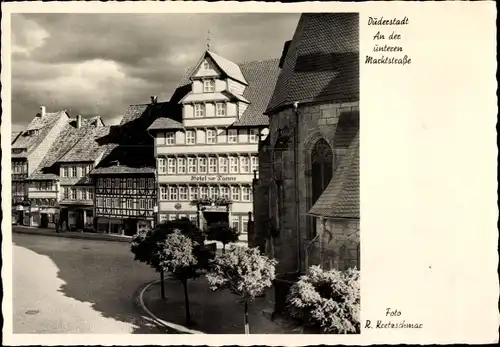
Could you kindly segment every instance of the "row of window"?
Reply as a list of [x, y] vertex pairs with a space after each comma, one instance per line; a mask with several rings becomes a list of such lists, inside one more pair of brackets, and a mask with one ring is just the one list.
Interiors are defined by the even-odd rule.
[[[245, 235], [248, 231], [248, 216], [243, 216], [233, 215], [231, 217], [231, 221], [230, 225]], [[159, 218], [160, 216], [160, 222], [164, 222], [164, 221], [180, 219], [185, 217], [189, 218], [192, 223], [197, 224], [197, 214], [172, 214], [160, 213]]]
[[[194, 104], [194, 117], [196, 118], [200, 118], [205, 117], [207, 113], [206, 110], [206, 104], [204, 103], [198, 103]], [[220, 117], [226, 117], [227, 115], [227, 104], [224, 102], [215, 102], [215, 116]], [[207, 83], [207, 81], [204, 82]]]
[[160, 200], [181, 201], [190, 201], [198, 199], [210, 198], [215, 199], [220, 197], [235, 202], [241, 201], [244, 202], [248, 202], [252, 201], [252, 191], [250, 186], [174, 186], [165, 185], [160, 187]]
[[79, 165], [65, 166], [61, 167], [61, 177], [78, 177], [76, 178], [84, 177], [88, 175], [92, 169], [92, 164], [87, 164], [85, 165]]
[[56, 200], [57, 199], [30, 199], [31, 203], [31, 206], [55, 206], [57, 205]]
[[[217, 129], [213, 129], [199, 130], [186, 130], [185, 132], [184, 141], [176, 141], [176, 132], [163, 132], [158, 134], [158, 139], [160, 140], [160, 144], [170, 145], [183, 144], [189, 145], [200, 144], [210, 144], [227, 143], [231, 144], [244, 143], [258, 143], [259, 137], [259, 129]], [[238, 136], [242, 134], [242, 137]]]
[[12, 173], [27, 173], [28, 169], [28, 165], [27, 162], [12, 162], [11, 169]]
[[12, 194], [15, 195], [24, 195], [25, 193], [25, 185], [22, 183], [12, 183]]
[[27, 162], [12, 162], [11, 165], [11, 172], [16, 174], [20, 174], [27, 173], [28, 171], [28, 166]]
[[140, 198], [142, 199], [127, 198], [129, 199], [121, 198], [112, 198], [96, 197], [96, 207], [113, 208], [119, 208], [125, 210], [125, 209], [130, 210], [152, 210], [154, 206], [154, 199], [148, 199]]
[[258, 156], [221, 156], [217, 157], [213, 156], [206, 157], [200, 156], [196, 157], [158, 158], [158, 173], [163, 174], [197, 174], [236, 173], [253, 173], [254, 171], [258, 171]]
[[62, 194], [61, 199], [64, 200], [93, 200], [93, 188], [91, 187], [64, 187], [62, 190]]
[[39, 191], [55, 191], [56, 189], [54, 182], [48, 181], [39, 181], [41, 182], [36, 182], [32, 183], [32, 188]]
[[152, 189], [155, 188], [155, 182], [153, 178], [97, 178], [97, 188], [121, 188], [122, 190], [129, 189], [129, 190], [136, 189], [144, 189], [148, 188]]

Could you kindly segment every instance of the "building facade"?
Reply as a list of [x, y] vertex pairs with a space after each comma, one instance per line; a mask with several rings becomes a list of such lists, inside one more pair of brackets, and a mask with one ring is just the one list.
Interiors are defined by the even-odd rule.
[[30, 225], [32, 220], [29, 196], [29, 188], [27, 179], [38, 167], [68, 122], [69, 117], [66, 111], [50, 112], [46, 112], [45, 106], [41, 106], [40, 111], [22, 132], [16, 136], [12, 144], [12, 165], [11, 169], [12, 177], [12, 219], [14, 224]]
[[[293, 274], [297, 276], [311, 265], [341, 268], [359, 264], [359, 178], [355, 175], [356, 167], [351, 159], [359, 161], [359, 140], [355, 141], [359, 132], [359, 63], [358, 14], [342, 13], [302, 14], [293, 39], [285, 44], [281, 65], [282, 69], [272, 98], [265, 113], [269, 115], [269, 135], [260, 145], [260, 176], [255, 188], [256, 198], [255, 231], [254, 244], [278, 260], [277, 272], [283, 274]], [[333, 208], [339, 201], [343, 202], [349, 209]], [[348, 166], [344, 162], [347, 157], [351, 158]], [[345, 258], [339, 259], [341, 249]], [[349, 186], [349, 194], [343, 192]], [[356, 170], [359, 176], [359, 163]]]
[[105, 233], [132, 235], [140, 229], [154, 225], [156, 219], [157, 197], [157, 188], [155, 174], [154, 140], [146, 130], [157, 117], [168, 109], [168, 103], [158, 103], [154, 96], [150, 104], [130, 105], [118, 126], [112, 127], [108, 135], [102, 137], [99, 141], [106, 149], [101, 161], [91, 172], [95, 193], [95, 227], [98, 232]]
[[109, 131], [109, 127], [105, 127], [100, 117], [85, 118], [80, 115], [73, 119], [68, 119], [65, 128], [61, 132], [35, 172], [27, 178], [28, 187], [28, 197], [31, 207], [31, 217], [30, 226], [56, 228], [55, 222], [60, 222], [60, 227], [64, 230], [92, 230], [93, 218], [93, 186], [89, 174], [93, 166], [99, 161], [103, 152], [95, 139]]
[[278, 60], [272, 60], [240, 64], [236, 64], [210, 51], [206, 51], [195, 66], [189, 69], [178, 89], [185, 92], [175, 94], [170, 103], [179, 105], [178, 110], [181, 116], [178, 121], [170, 118], [159, 118], [149, 127], [149, 131], [155, 138], [155, 150], [158, 191], [158, 222], [186, 217], [204, 229], [210, 224], [219, 221], [224, 221], [241, 232], [240, 240], [246, 242], [248, 238], [248, 225], [253, 213], [253, 199], [252, 184], [254, 177], [258, 172], [258, 145], [262, 130], [268, 127], [268, 119], [262, 114], [275, 84], [278, 73]]

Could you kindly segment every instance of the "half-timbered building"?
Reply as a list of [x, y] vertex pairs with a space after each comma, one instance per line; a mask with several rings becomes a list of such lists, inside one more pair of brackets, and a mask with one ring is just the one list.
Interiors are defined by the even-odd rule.
[[11, 166], [12, 200], [12, 218], [14, 223], [26, 225], [30, 225], [32, 220], [26, 178], [36, 170], [58, 136], [68, 122], [69, 117], [66, 111], [50, 112], [46, 112], [45, 106], [41, 106], [40, 111], [20, 134], [17, 134], [11, 146], [12, 156]]
[[157, 163], [159, 194], [159, 222], [187, 216], [202, 228], [206, 228], [210, 223], [222, 220], [241, 231], [241, 240], [246, 242], [249, 219], [253, 210], [252, 197], [252, 185], [254, 173], [258, 171], [258, 143], [261, 131], [268, 126], [268, 119], [263, 114], [275, 85], [279, 71], [277, 59], [236, 64], [210, 51], [205, 51], [195, 66], [189, 69], [169, 102], [178, 105], [179, 120], [172, 119], [172, 112], [156, 120], [148, 129], [155, 138], [155, 152]]
[[95, 194], [95, 206], [96, 228], [97, 232], [132, 235], [145, 226], [154, 224], [156, 214], [157, 198], [157, 187], [155, 179], [155, 164], [153, 139], [147, 131], [147, 127], [163, 112], [167, 109], [169, 103], [158, 103], [156, 97], [152, 97], [149, 104], [130, 105], [118, 126], [112, 126], [109, 134], [98, 140], [106, 149], [101, 162], [92, 170], [91, 174], [94, 180]]

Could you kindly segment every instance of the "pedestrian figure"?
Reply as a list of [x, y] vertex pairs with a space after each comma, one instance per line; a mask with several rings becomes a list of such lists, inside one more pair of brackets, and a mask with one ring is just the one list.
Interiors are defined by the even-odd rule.
[[58, 233], [60, 233], [60, 219], [58, 215], [56, 213], [54, 216], [54, 220], [57, 234]]

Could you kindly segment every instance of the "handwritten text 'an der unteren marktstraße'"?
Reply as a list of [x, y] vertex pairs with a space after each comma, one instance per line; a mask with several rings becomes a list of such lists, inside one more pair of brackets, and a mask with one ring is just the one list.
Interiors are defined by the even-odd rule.
[[[371, 39], [375, 42], [372, 51], [380, 54], [372, 55], [366, 55], [365, 64], [378, 65], [408, 65], [412, 63], [412, 59], [406, 54], [402, 54], [404, 50], [401, 44], [402, 34], [395, 28], [402, 26], [409, 25], [410, 21], [407, 17], [399, 18], [386, 19], [383, 17], [368, 17], [368, 25], [378, 27]], [[380, 30], [379, 27], [383, 27]]]

